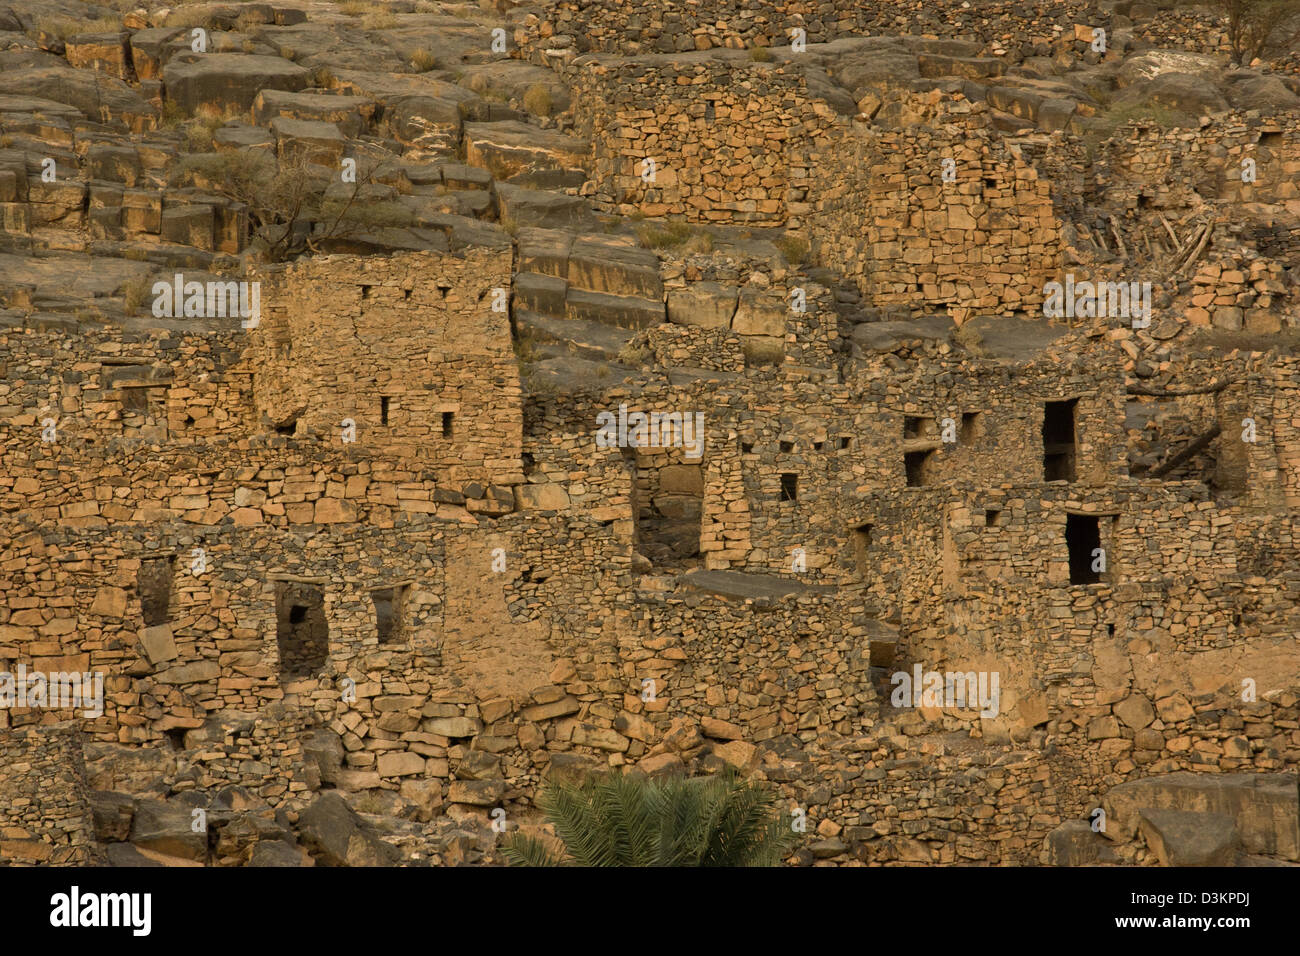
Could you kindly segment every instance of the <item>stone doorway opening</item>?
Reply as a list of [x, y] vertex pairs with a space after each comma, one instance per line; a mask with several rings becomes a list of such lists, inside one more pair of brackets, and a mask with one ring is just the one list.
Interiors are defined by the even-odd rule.
[[276, 617], [281, 683], [320, 676], [328, 657], [328, 625], [325, 614], [323, 592], [321, 588], [309, 583], [282, 580], [276, 582]]

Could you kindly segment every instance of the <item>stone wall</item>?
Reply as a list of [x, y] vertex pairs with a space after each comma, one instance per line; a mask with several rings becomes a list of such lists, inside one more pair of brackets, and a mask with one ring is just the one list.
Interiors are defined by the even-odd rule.
[[[935, 115], [931, 124], [891, 130], [856, 124], [824, 151], [807, 186], [814, 210], [808, 218], [816, 260], [834, 265], [856, 281], [864, 296], [880, 306], [905, 305], [915, 310], [946, 311], [959, 320], [974, 314], [1004, 314], [1035, 309], [1042, 303], [1044, 283], [1058, 277], [1061, 259], [1061, 236], [1048, 182], [990, 127], [986, 107], [961, 100], [942, 101], [937, 93], [925, 102]], [[953, 181], [944, 182], [944, 161], [950, 159]]]
[[829, 124], [830, 107], [810, 97], [799, 74], [756, 64], [679, 63], [648, 61], [613, 65], [597, 63], [584, 66], [576, 78], [572, 113], [583, 138], [591, 138], [593, 162], [589, 191], [596, 208], [697, 222], [783, 224], [802, 200], [808, 168], [792, 159], [796, 145], [814, 141]]
[[97, 845], [86, 791], [82, 733], [74, 724], [66, 723], [55, 726], [10, 732], [0, 731], [0, 763], [7, 771], [0, 783], [0, 864], [8, 866], [37, 865], [103, 865], [102, 853]]

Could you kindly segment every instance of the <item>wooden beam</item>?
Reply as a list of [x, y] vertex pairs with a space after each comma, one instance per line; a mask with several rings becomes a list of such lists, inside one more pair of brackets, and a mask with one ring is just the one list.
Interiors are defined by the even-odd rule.
[[1221, 426], [1217, 424], [1209, 430], [1194, 440], [1181, 451], [1160, 465], [1145, 473], [1142, 477], [1153, 478], [1161, 478], [1192, 458], [1210, 444], [1221, 432]]

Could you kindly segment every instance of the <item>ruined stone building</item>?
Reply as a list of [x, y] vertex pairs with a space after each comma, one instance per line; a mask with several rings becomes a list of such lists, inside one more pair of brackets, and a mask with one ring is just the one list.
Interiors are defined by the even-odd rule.
[[[2, 248], [0, 289], [0, 672], [102, 674], [103, 708], [0, 706], [0, 862], [265, 865], [497, 862], [490, 812], [533, 831], [540, 784], [611, 769], [654, 775], [735, 768], [774, 787], [811, 822], [796, 864], [1300, 863], [1300, 357], [1300, 82], [1294, 57], [1231, 71], [1203, 20], [1157, 17], [1153, 4], [988, 3], [978, 18], [944, 2], [948, 25], [883, 5], [784, 2], [693, 23], [693, 7], [559, 1], [445, 27], [411, 3], [405, 25], [429, 30], [444, 66], [418, 71], [378, 26], [362, 59], [333, 45], [333, 21], [288, 3], [257, 23], [212, 10], [213, 53], [191, 56], [167, 17], [148, 6], [116, 32], [51, 36], [13, 15], [29, 69], [61, 78], [57, 98], [0, 76]], [[167, 127], [168, 106], [217, 117], [202, 155], [290, 157], [306, 147], [320, 167], [382, 151], [393, 165], [359, 201], [401, 205], [408, 218], [317, 238], [302, 255], [264, 256], [265, 216], [209, 180], [168, 181], [203, 126]], [[158, 315], [144, 291], [175, 276], [258, 284], [258, 314]], [[897, 697], [899, 676], [936, 672], [972, 692], [962, 700]], [[318, 836], [324, 813], [347, 814], [360, 837], [342, 854]], [[86, 74], [111, 93], [91, 117], [77, 85]], [[1048, 315], [1050, 286], [1098, 292]], [[508, 54], [483, 53], [498, 21], [510, 28]], [[76, 175], [42, 181], [41, 149]], [[1191, 819], [1210, 837], [1179, 842], [1175, 823]], [[1109, 53], [1090, 49], [1092, 27], [1109, 29]], [[996, 700], [973, 699], [993, 674]]]

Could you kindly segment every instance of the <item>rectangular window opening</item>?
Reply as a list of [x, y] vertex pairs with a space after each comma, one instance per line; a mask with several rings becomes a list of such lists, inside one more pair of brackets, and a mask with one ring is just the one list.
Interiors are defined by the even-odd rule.
[[851, 448], [852, 437], [848, 436], [840, 436], [838, 439], [838, 449], [843, 450]]
[[987, 509], [985, 512], [985, 523], [986, 527], [995, 527], [1000, 524], [1001, 516], [1001, 509]]
[[960, 444], [965, 445], [973, 444], [975, 440], [983, 436], [983, 429], [982, 412], [964, 412], [961, 416], [958, 438]]
[[867, 574], [867, 561], [872, 538], [873, 524], [865, 523], [853, 529], [853, 538], [855, 561], [857, 572], [860, 578], [865, 578]]
[[780, 441], [779, 446], [779, 451], [782, 453], [791, 453], [794, 449], [794, 443], [789, 441]]
[[137, 586], [142, 608], [143, 623], [148, 628], [166, 623], [169, 619], [169, 608], [173, 577], [173, 557], [169, 555], [143, 558], [138, 572]]
[[798, 478], [797, 474], [787, 473], [780, 474], [780, 501], [797, 501], [797, 488]]
[[924, 426], [924, 419], [920, 417], [910, 416], [905, 416], [903, 438], [916, 438], [921, 437]]
[[377, 631], [380, 644], [404, 643], [403, 613], [406, 588], [402, 585], [388, 588], [379, 589], [369, 592], [375, 609]]
[[1099, 518], [1095, 515], [1067, 514], [1066, 539], [1069, 557], [1070, 584], [1081, 585], [1099, 583], [1102, 579], [1102, 569], [1105, 556], [1101, 549]]
[[1042, 430], [1044, 454], [1044, 481], [1064, 481], [1071, 482], [1075, 480], [1076, 457], [1075, 410], [1078, 400], [1046, 402]]
[[380, 400], [381, 408], [381, 424], [385, 425], [389, 425], [390, 403], [390, 397], [386, 396], [382, 396]]
[[441, 425], [442, 437], [445, 439], [453, 439], [454, 416], [454, 412], [443, 412], [441, 416]]
[[934, 450], [905, 453], [904, 459], [907, 487], [918, 487], [927, 485], [930, 481], [930, 465]]

